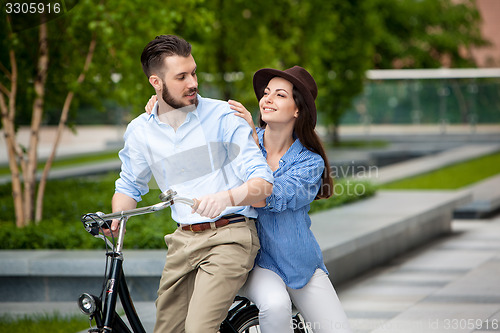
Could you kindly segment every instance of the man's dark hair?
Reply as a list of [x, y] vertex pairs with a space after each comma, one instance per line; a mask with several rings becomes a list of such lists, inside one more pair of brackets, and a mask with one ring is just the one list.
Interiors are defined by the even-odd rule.
[[160, 35], [146, 45], [141, 56], [141, 61], [144, 72], [148, 78], [160, 69], [163, 64], [165, 57], [176, 55], [178, 56], [187, 57], [191, 54], [191, 45], [183, 39], [174, 35]]

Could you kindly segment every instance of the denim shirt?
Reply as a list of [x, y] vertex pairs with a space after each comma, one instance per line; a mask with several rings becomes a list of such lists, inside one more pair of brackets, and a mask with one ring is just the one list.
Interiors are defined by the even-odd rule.
[[[115, 184], [115, 191], [126, 195], [138, 201], [148, 192], [150, 187], [158, 188], [162, 191], [169, 189], [176, 191], [179, 196], [193, 198], [234, 188], [253, 178], [261, 178], [271, 183], [273, 182], [272, 172], [252, 137], [252, 129], [245, 120], [234, 115], [227, 102], [198, 97], [199, 103], [195, 110], [187, 113], [184, 122], [175, 130], [158, 117], [158, 103], [150, 115], [144, 113], [130, 122], [124, 136], [125, 144], [119, 155], [122, 162], [120, 177]], [[172, 218], [178, 223], [189, 224], [217, 220], [203, 217], [196, 213], [192, 214], [192, 208], [182, 203], [172, 205]], [[227, 207], [223, 214], [236, 213], [255, 218], [257, 214], [254, 208], [247, 206]], [[152, 175], [155, 180], [150, 182]]]
[[[272, 270], [281, 277], [288, 287], [295, 289], [303, 288], [308, 282], [318, 267], [328, 273], [324, 264], [321, 250], [310, 228], [311, 220], [308, 214], [310, 208], [310, 204], [316, 196], [321, 184], [321, 178], [324, 168], [324, 162], [321, 156], [305, 148], [297, 138], [280, 160], [278, 169], [273, 173], [274, 180], [273, 194], [266, 199], [266, 206], [258, 209], [258, 220], [257, 227], [261, 248], [255, 262], [260, 267]], [[264, 129], [257, 129], [262, 154], [267, 158], [267, 152], [263, 144]]]

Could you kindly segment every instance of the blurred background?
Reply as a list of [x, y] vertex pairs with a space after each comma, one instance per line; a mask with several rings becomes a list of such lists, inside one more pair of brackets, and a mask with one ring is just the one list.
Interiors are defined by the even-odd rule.
[[[435, 76], [431, 79], [409, 74], [398, 79], [369, 75], [369, 70], [382, 69], [486, 68], [500, 66], [499, 3], [494, 0], [415, 0], [303, 1], [295, 0], [251, 1], [194, 0], [146, 1], [118, 1], [62, 0], [59, 13], [47, 13], [51, 3], [46, 1], [44, 15], [25, 13], [6, 15], [7, 7], [1, 12], [0, 55], [4, 101], [8, 103], [13, 62], [17, 65], [17, 90], [15, 96], [15, 121], [18, 126], [31, 125], [38, 73], [44, 72], [41, 125], [58, 125], [68, 92], [74, 93], [66, 122], [69, 126], [96, 124], [123, 124], [141, 112], [149, 96], [154, 93], [141, 69], [139, 58], [145, 44], [159, 34], [178, 34], [193, 44], [193, 56], [197, 60], [201, 94], [215, 98], [239, 100], [253, 110], [257, 105], [253, 92], [251, 79], [254, 72], [263, 67], [288, 68], [298, 63], [312, 72], [320, 89], [318, 104], [322, 122], [334, 139], [335, 127], [346, 124], [432, 124], [443, 122], [451, 124], [499, 123], [498, 78], [472, 74]], [[46, 64], [41, 58], [40, 42], [45, 41]], [[40, 35], [40, 20], [45, 21], [46, 30]]]
[[[319, 115], [318, 130], [329, 147], [341, 147], [341, 134], [375, 144], [384, 137], [374, 137], [380, 127], [387, 135], [387, 126], [393, 126], [400, 134], [417, 133], [447, 134], [457, 128], [471, 134], [481, 125], [495, 132], [500, 121], [500, 39], [499, 32], [500, 0], [339, 0], [325, 1], [315, 0], [229, 1], [217, 0], [119, 1], [73, 0], [24, 3], [2, 0], [0, 19], [0, 102], [3, 135], [0, 141], [0, 165], [4, 165], [3, 182], [12, 182], [17, 225], [27, 225], [32, 220], [41, 221], [46, 181], [53, 164], [61, 156], [108, 152], [115, 154], [121, 145], [124, 128], [128, 122], [143, 111], [145, 103], [154, 92], [141, 68], [140, 55], [145, 45], [159, 34], [176, 34], [190, 42], [197, 65], [201, 94], [206, 97], [240, 100], [256, 117], [257, 103], [252, 86], [252, 74], [262, 67], [287, 68], [297, 64], [307, 68], [316, 79], [319, 89], [317, 103]], [[332, 156], [332, 161], [364, 160], [360, 164], [372, 163], [364, 157], [353, 157], [344, 151]], [[413, 155], [399, 150], [401, 156]]]
[[[0, 295], [0, 313], [19, 314], [74, 310], [78, 289], [97, 284], [87, 278], [89, 267], [100, 267], [102, 251], [74, 252], [59, 249], [103, 249], [102, 245], [84, 232], [78, 217], [90, 211], [110, 211], [110, 200], [121, 164], [116, 154], [123, 145], [122, 135], [128, 122], [141, 113], [154, 91], [141, 69], [140, 56], [145, 45], [159, 34], [177, 34], [192, 43], [202, 97], [239, 100], [257, 117], [258, 108], [252, 85], [253, 73], [263, 67], [285, 69], [299, 64], [311, 72], [318, 83], [318, 131], [324, 142], [339, 189], [331, 199], [312, 202], [313, 226], [328, 263], [353, 286], [340, 296], [350, 318], [357, 323], [358, 332], [372, 332], [361, 328], [365, 322], [372, 328], [400, 315], [415, 318], [450, 318], [450, 302], [468, 320], [472, 308], [479, 310], [476, 318], [500, 320], [498, 277], [498, 214], [500, 205], [500, 0], [132, 0], [64, 0], [22, 1], [0, 0]], [[131, 265], [140, 271], [143, 263], [149, 264], [146, 276], [137, 276], [136, 290], [149, 285], [144, 313], [150, 313], [166, 249], [161, 236], [177, 228], [167, 212], [144, 217], [144, 223], [127, 225], [127, 247], [149, 251], [147, 255], [139, 253]], [[443, 234], [456, 243], [445, 245], [417, 260], [416, 267], [397, 258], [393, 274], [350, 280], [418, 246], [429, 245]], [[50, 316], [51, 326], [38, 327], [34, 331], [69, 332], [85, 328], [80, 319], [74, 329]], [[28, 332], [25, 323], [16, 329], [0, 314], [0, 331]], [[157, 188], [143, 200], [142, 206], [158, 202]], [[351, 254], [346, 249], [358, 249], [361, 243], [368, 247]], [[444, 289], [455, 280], [460, 288]], [[451, 219], [475, 218], [471, 223]], [[359, 200], [360, 206], [343, 205]], [[445, 305], [435, 309], [433, 300]], [[374, 303], [365, 302], [368, 294]]]
[[[154, 92], [141, 68], [140, 55], [145, 45], [159, 34], [176, 34], [190, 42], [197, 65], [201, 94], [206, 97], [240, 100], [256, 117], [257, 103], [252, 86], [252, 74], [262, 67], [287, 68], [297, 64], [307, 68], [316, 79], [319, 89], [317, 103], [319, 115], [318, 130], [327, 145], [333, 163], [359, 166], [382, 165], [456, 146], [457, 141], [452, 134], [461, 133], [460, 142], [497, 140], [500, 119], [500, 0], [308, 0], [225, 1], [221, 0], [117, 1], [78, 0], [21, 2], [2, 1], [0, 20], [0, 106], [2, 114], [0, 149], [0, 179], [11, 186], [3, 193], [10, 203], [1, 210], [4, 221], [15, 221], [18, 227], [43, 219], [45, 189], [53, 163], [65, 156], [105, 154], [103, 158], [116, 158], [126, 124], [142, 112], [147, 101]], [[385, 160], [370, 153], [341, 149], [357, 145], [357, 140], [364, 147], [388, 147], [393, 150]], [[413, 136], [422, 138], [431, 135], [433, 142], [413, 142], [395, 147], [393, 142]], [[484, 131], [488, 134], [478, 138], [470, 135]], [[106, 169], [118, 170], [116, 163]]]

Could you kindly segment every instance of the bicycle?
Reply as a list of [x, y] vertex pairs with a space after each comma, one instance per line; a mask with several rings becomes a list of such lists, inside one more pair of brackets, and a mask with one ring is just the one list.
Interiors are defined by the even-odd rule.
[[[134, 306], [126, 281], [122, 266], [124, 258], [123, 247], [126, 225], [129, 217], [156, 212], [164, 209], [176, 202], [187, 204], [192, 206], [195, 202], [191, 199], [177, 196], [177, 192], [168, 190], [160, 194], [159, 198], [161, 202], [153, 205], [115, 213], [105, 214], [101, 212], [85, 214], [81, 219], [86, 231], [95, 237], [104, 240], [106, 247], [106, 261], [104, 281], [100, 295], [96, 296], [89, 293], [84, 293], [80, 295], [77, 303], [82, 313], [88, 316], [90, 325], [88, 333], [109, 333], [113, 332], [124, 333], [146, 333]], [[244, 297], [236, 296], [227, 316], [220, 326], [219, 333], [229, 333], [260, 332], [257, 307]], [[120, 219], [120, 225], [117, 238], [111, 235], [111, 240], [104, 236], [104, 229], [110, 229], [110, 222], [114, 219]], [[297, 333], [308, 333], [299, 326], [304, 322], [299, 313], [293, 318]], [[118, 296], [126, 316], [129, 326], [116, 311]], [[92, 321], [96, 323], [92, 328]]]

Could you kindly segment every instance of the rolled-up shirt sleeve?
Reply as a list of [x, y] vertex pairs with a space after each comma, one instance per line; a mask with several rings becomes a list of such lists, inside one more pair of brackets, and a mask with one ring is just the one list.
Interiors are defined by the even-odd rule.
[[138, 202], [142, 200], [142, 196], [149, 192], [149, 188], [148, 184], [151, 178], [151, 168], [144, 156], [144, 147], [141, 147], [141, 141], [137, 138], [142, 135], [140, 126], [136, 126], [132, 122], [127, 128], [124, 137], [125, 143], [124, 147], [119, 153], [119, 157], [122, 163], [120, 176], [115, 183], [115, 192], [124, 194], [132, 198]]
[[[319, 155], [311, 153], [312, 154], [305, 154], [303, 158], [295, 161], [290, 166], [281, 165], [281, 168], [287, 168], [286, 171], [275, 175], [272, 195], [266, 199], [266, 206], [262, 208], [273, 212], [281, 212], [288, 209], [295, 210], [311, 203], [317, 195], [321, 184], [321, 179], [324, 169], [324, 161]], [[285, 161], [282, 163], [288, 163]]]

